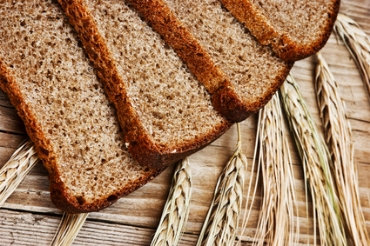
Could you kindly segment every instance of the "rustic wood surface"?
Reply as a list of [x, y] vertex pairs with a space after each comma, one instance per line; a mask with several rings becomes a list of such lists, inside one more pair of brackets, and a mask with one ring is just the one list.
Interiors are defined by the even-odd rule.
[[[163, 173], [150, 183], [126, 197], [121, 199], [114, 205], [102, 211], [90, 214], [87, 221], [75, 241], [73, 245], [149, 245], [153, 234], [158, 223], [169, 188], [174, 167], [170, 167]], [[61, 211], [55, 208], [49, 198], [47, 171], [39, 162], [0, 210], [0, 245], [48, 245], [51, 241], [61, 218]], [[322, 51], [323, 55], [335, 76], [340, 88], [341, 95], [347, 106], [347, 112], [353, 131], [356, 164], [358, 168], [361, 203], [366, 222], [367, 229], [370, 233], [370, 102], [356, 67], [342, 43], [332, 36]], [[236, 128], [232, 128], [226, 134], [209, 146], [190, 157], [193, 179], [193, 191], [189, 218], [180, 245], [195, 245], [202, 224], [211, 201], [216, 181], [223, 167], [234, 151], [236, 142]], [[27, 138], [23, 126], [14, 109], [9, 102], [4, 92], [0, 91], [0, 167], [4, 164], [22, 141]], [[299, 85], [311, 112], [319, 128], [321, 127], [314, 92], [313, 83], [315, 59], [311, 57], [296, 63], [292, 71]], [[313, 242], [312, 231], [312, 220], [305, 219], [306, 215], [305, 202], [301, 164], [291, 139], [290, 144], [293, 154], [295, 183], [299, 202], [299, 216], [301, 220], [301, 237], [300, 242], [303, 246], [308, 242]], [[341, 12], [348, 15], [360, 24], [363, 29], [370, 35], [370, 0], [344, 0], [341, 6]], [[256, 114], [242, 123], [243, 149], [251, 165], [253, 155], [256, 130]], [[241, 239], [244, 245], [248, 245], [252, 242], [259, 211], [258, 201], [262, 198], [258, 195], [252, 213], [252, 220]], [[251, 173], [247, 173], [247, 184]]]

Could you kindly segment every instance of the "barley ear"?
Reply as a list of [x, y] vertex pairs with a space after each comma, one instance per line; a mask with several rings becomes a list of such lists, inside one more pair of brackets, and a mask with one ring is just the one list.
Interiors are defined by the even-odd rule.
[[203, 245], [211, 246], [214, 245], [234, 245], [238, 228], [239, 216], [241, 212], [244, 184], [245, 167], [247, 163], [247, 160], [241, 149], [241, 136], [240, 125], [237, 123], [238, 134], [239, 140], [238, 138], [237, 148], [233, 155], [224, 168], [218, 180], [215, 190], [214, 196], [202, 228], [197, 244], [198, 246]]
[[315, 89], [319, 108], [325, 134], [325, 140], [328, 146], [334, 169], [333, 175], [335, 180], [344, 217], [348, 230], [354, 245], [369, 245], [370, 243], [367, 231], [364, 217], [362, 213], [359, 193], [357, 169], [354, 160], [354, 152], [351, 127], [347, 118], [346, 113], [345, 105], [339, 94], [339, 89], [334, 77], [330, 70], [328, 65], [322, 55], [319, 53], [316, 55], [318, 63], [316, 69]]
[[311, 195], [313, 205], [314, 225], [318, 224], [321, 245], [347, 245], [345, 233], [336, 186], [332, 175], [333, 165], [326, 145], [322, 138], [318, 132], [299, 89], [297, 84], [292, 75], [289, 75], [280, 89], [280, 93], [291, 131], [293, 135], [302, 163], [305, 179]]
[[190, 207], [191, 191], [192, 184], [191, 177], [191, 171], [188, 158], [186, 158], [178, 163], [176, 167], [169, 194], [164, 207], [160, 221], [155, 234], [150, 245], [155, 246], [164, 245], [173, 246], [177, 245], [179, 241], [181, 236], [182, 230], [187, 220], [189, 212]]
[[285, 134], [284, 119], [278, 94], [275, 94], [272, 98], [259, 112], [258, 118], [256, 142], [257, 154], [254, 158], [261, 170], [263, 188], [262, 201], [258, 223], [256, 230], [254, 241], [258, 245], [297, 245], [299, 232], [298, 207], [294, 190], [294, 181], [292, 163], [289, 148], [288, 141]]
[[354, 20], [347, 16], [341, 13], [339, 13], [336, 21], [334, 27], [334, 31], [336, 35], [340, 37], [343, 42], [354, 60], [359, 70], [366, 88], [369, 96], [370, 96], [370, 39], [367, 35]]
[[0, 208], [6, 200], [14, 191], [28, 173], [32, 168], [39, 160], [36, 154], [33, 143], [28, 140], [23, 143], [13, 154], [0, 170]]

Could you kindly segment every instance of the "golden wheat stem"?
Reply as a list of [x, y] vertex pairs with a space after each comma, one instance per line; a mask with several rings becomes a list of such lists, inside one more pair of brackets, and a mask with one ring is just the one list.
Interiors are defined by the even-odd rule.
[[319, 134], [311, 117], [297, 84], [292, 75], [289, 75], [280, 89], [283, 104], [294, 139], [300, 156], [302, 161], [303, 169], [306, 181], [310, 191], [314, 210], [314, 224], [318, 223], [318, 225], [321, 245], [346, 245], [346, 238], [344, 230], [343, 222], [341, 217], [339, 201], [337, 194], [336, 186], [333, 180], [331, 173], [333, 167], [329, 155], [327, 148], [322, 138]]
[[54, 246], [67, 246], [72, 245], [72, 244], [80, 230], [85, 222], [86, 218], [88, 217], [88, 213], [74, 214], [64, 213], [62, 217], [62, 219], [59, 225], [58, 230], [53, 239], [51, 245]]
[[189, 212], [190, 205], [192, 181], [191, 180], [191, 171], [188, 158], [186, 158], [177, 164], [169, 193], [169, 194], [164, 207], [160, 221], [155, 234], [150, 245], [155, 246], [173, 246], [177, 245], [181, 237], [182, 230], [187, 220]]
[[[244, 211], [245, 211], [242, 222], [240, 236], [244, 235], [246, 229], [251, 218], [254, 203], [256, 202], [256, 196], [259, 185], [259, 178], [260, 178], [258, 174], [261, 172], [261, 165], [258, 165], [258, 161], [257, 163], [255, 156], [256, 157], [258, 153], [258, 148], [255, 147], [254, 152], [254, 156], [249, 174], [249, 182], [247, 186], [248, 187], [246, 192], [245, 199], [245, 204]], [[241, 245], [241, 240], [239, 240], [237, 244], [237, 245]], [[257, 127], [257, 135], [260, 133], [258, 132], [260, 128]], [[254, 145], [257, 146], [257, 144]]]
[[28, 140], [23, 143], [13, 154], [0, 170], [0, 208], [6, 200], [14, 191], [28, 173], [32, 168], [39, 160], [36, 154], [33, 143]]
[[349, 17], [343, 14], [339, 13], [337, 19], [335, 23], [334, 28], [335, 33], [339, 36], [344, 43], [355, 62], [359, 70], [365, 85], [367, 89], [368, 95], [370, 95], [370, 39], [367, 35], [355, 21]]
[[345, 106], [339, 94], [338, 86], [335, 79], [322, 55], [318, 53], [316, 56], [318, 61], [316, 72], [315, 86], [318, 104], [325, 134], [325, 140], [329, 148], [330, 153], [334, 168], [334, 175], [345, 220], [354, 245], [370, 245], [369, 238], [366, 228], [365, 220], [361, 210], [361, 206], [358, 188], [358, 181], [357, 169], [354, 162], [354, 152], [351, 128], [345, 112]]
[[212, 245], [234, 245], [238, 228], [239, 216], [241, 212], [241, 208], [243, 196], [244, 182], [244, 172], [247, 160], [241, 149], [241, 134], [240, 125], [237, 123], [238, 139], [237, 148], [233, 155], [224, 168], [217, 182], [213, 199], [202, 228], [197, 244], [198, 246], [203, 245], [211, 246]]
[[284, 120], [279, 97], [276, 93], [272, 98], [259, 112], [258, 122], [257, 126], [256, 147], [258, 150], [258, 156], [253, 157], [258, 161], [257, 165], [261, 167], [263, 186], [263, 199], [255, 237], [256, 245], [285, 245], [289, 244], [292, 245], [297, 244], [299, 232], [298, 213], [298, 208], [294, 191], [294, 185], [292, 163], [287, 139], [285, 135]]

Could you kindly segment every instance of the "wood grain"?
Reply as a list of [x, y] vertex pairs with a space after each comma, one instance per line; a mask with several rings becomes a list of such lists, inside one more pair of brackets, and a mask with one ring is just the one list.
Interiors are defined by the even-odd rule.
[[[119, 201], [110, 207], [99, 212], [91, 213], [73, 245], [148, 245], [159, 220], [169, 188], [174, 167], [170, 167], [153, 181]], [[46, 170], [42, 165], [38, 163], [0, 210], [0, 245], [48, 245], [53, 237], [61, 217], [61, 212], [50, 202], [48, 187], [49, 183]], [[328, 63], [338, 83], [341, 95], [345, 101], [348, 115], [353, 131], [355, 158], [359, 173], [358, 179], [360, 188], [361, 202], [369, 233], [370, 226], [370, 100], [366, 92], [357, 68], [343, 44], [332, 35], [327, 44], [321, 52]], [[236, 130], [233, 126], [226, 134], [204, 149], [196, 153], [189, 158], [193, 177], [193, 192], [190, 211], [189, 220], [185, 227], [185, 233], [179, 245], [195, 245], [201, 226], [211, 201], [216, 181], [223, 167], [234, 151], [236, 142]], [[26, 137], [23, 125], [4, 93], [0, 90], [0, 167], [4, 164], [20, 143]], [[317, 125], [321, 129], [314, 91], [313, 84], [315, 60], [312, 56], [296, 63], [292, 71], [299, 85], [305, 100]], [[290, 148], [293, 153], [294, 170], [297, 198], [299, 202], [299, 216], [301, 224], [301, 238], [300, 242], [303, 246], [308, 242], [313, 242], [312, 231], [312, 214], [306, 219], [305, 201], [302, 168], [290, 135]], [[344, 0], [341, 5], [341, 11], [357, 21], [370, 36], [370, 0]], [[256, 130], [256, 116], [254, 115], [242, 123], [243, 149], [248, 158], [249, 164], [252, 163]], [[259, 210], [259, 202], [262, 198], [259, 190], [251, 215], [252, 219], [241, 239], [244, 245], [249, 245], [253, 237]], [[251, 175], [250, 164], [246, 178], [247, 185]]]

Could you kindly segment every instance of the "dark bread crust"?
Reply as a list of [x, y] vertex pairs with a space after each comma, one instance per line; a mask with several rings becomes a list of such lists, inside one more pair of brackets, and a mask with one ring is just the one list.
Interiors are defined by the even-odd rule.
[[12, 104], [16, 109], [18, 114], [24, 123], [26, 131], [28, 135], [34, 144], [39, 158], [43, 161], [44, 165], [50, 173], [55, 173], [55, 155], [53, 152], [52, 148], [45, 137], [36, 117], [32, 113], [25, 101], [15, 79], [11, 74], [2, 60], [0, 60], [0, 88], [7, 94], [9, 99]]
[[136, 180], [131, 181], [129, 184], [113, 193], [109, 194], [107, 197], [103, 197], [99, 200], [95, 200], [94, 203], [87, 203], [80, 201], [69, 193], [67, 192], [67, 188], [60, 178], [60, 173], [58, 169], [55, 156], [53, 149], [48, 140], [45, 136], [36, 117], [32, 113], [23, 96], [18, 87], [17, 82], [11, 74], [4, 63], [0, 59], [0, 88], [8, 95], [9, 99], [16, 109], [18, 114], [23, 121], [24, 122], [27, 133], [34, 145], [38, 156], [48, 171], [49, 175], [48, 177], [50, 184], [50, 192], [51, 200], [57, 208], [69, 213], [81, 213], [98, 211], [109, 206], [115, 202], [121, 197], [126, 195], [141, 187], [163, 171], [163, 169], [157, 168], [147, 168], [145, 175]]
[[66, 212], [71, 213], [82, 213], [95, 212], [105, 208], [113, 204], [120, 198], [129, 194], [142, 186], [148, 182], [161, 173], [165, 169], [148, 168], [146, 175], [137, 180], [133, 181], [129, 184], [106, 197], [101, 197], [101, 199], [97, 200], [93, 203], [86, 203], [81, 196], [81, 200], [77, 199], [73, 196], [70, 196], [66, 191], [62, 185], [63, 184], [60, 180], [59, 175], [49, 175], [50, 185], [51, 194], [50, 194], [52, 202], [56, 205], [56, 207]]
[[[221, 102], [225, 110], [224, 114], [227, 114], [227, 106], [237, 104], [239, 103], [240, 107], [244, 114], [239, 115], [239, 120], [242, 121], [245, 116], [249, 116], [255, 113], [265, 105], [267, 104], [272, 97], [277, 91], [284, 82], [295, 62], [290, 62], [286, 64], [286, 68], [280, 72], [275, 78], [274, 83], [272, 83], [268, 89], [264, 94], [260, 96], [258, 100], [255, 100], [246, 107], [245, 104], [241, 104], [239, 100], [234, 100], [238, 96], [233, 88], [226, 88], [213, 96], [217, 97], [216, 102]], [[235, 94], [235, 95], [230, 97], [231, 94]], [[238, 115], [235, 116], [237, 120]]]
[[194, 142], [170, 147], [160, 146], [151, 139], [148, 132], [144, 128], [130, 99], [127, 94], [122, 77], [120, 76], [116, 65], [104, 39], [100, 33], [95, 22], [83, 0], [58, 0], [68, 17], [71, 23], [77, 31], [84, 47], [97, 72], [98, 77], [100, 78], [110, 101], [115, 105], [120, 123], [125, 136], [125, 139], [128, 144], [128, 150], [134, 159], [144, 166], [154, 167], [162, 169], [203, 148], [213, 141], [229, 129], [232, 124], [226, 120], [219, 126], [214, 127], [213, 131], [196, 139]]
[[[148, 1], [142, 0], [127, 0], [129, 6], [134, 8], [140, 15], [154, 30], [160, 34], [167, 44], [169, 44], [186, 64], [190, 70], [196, 77], [206, 88], [211, 95], [213, 105], [217, 111], [231, 122], [238, 122], [246, 119], [251, 114], [252, 110], [246, 105], [242, 101], [237, 94], [233, 91], [233, 87], [229, 79], [219, 67], [217, 67], [209, 55], [193, 35], [177, 18], [167, 5], [163, 1], [159, 0]], [[223, 100], [226, 96], [229, 101]], [[230, 101], [234, 103], [227, 103]]]
[[334, 0], [335, 2], [326, 27], [322, 31], [320, 36], [313, 42], [309, 45], [303, 45], [294, 41], [285, 33], [279, 33], [270, 25], [269, 25], [267, 17], [260, 13], [254, 5], [248, 0], [221, 0], [222, 4], [242, 23], [245, 25], [261, 44], [266, 45], [270, 45], [271, 47], [278, 57], [285, 61], [295, 61], [303, 59], [318, 52], [326, 43], [332, 31], [340, 6], [340, 0]]

